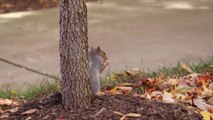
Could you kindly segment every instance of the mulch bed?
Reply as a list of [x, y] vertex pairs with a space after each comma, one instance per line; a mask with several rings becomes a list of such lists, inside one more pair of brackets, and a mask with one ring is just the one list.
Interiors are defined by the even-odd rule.
[[[35, 120], [118, 120], [123, 117], [112, 112], [116, 111], [124, 114], [133, 113], [141, 114], [141, 117], [137, 118], [126, 117], [125, 120], [136, 120], [134, 119], [141, 120], [202, 120], [201, 115], [195, 112], [191, 109], [189, 109], [181, 105], [177, 104], [170, 104], [156, 101], [152, 101], [144, 98], [135, 97], [120, 95], [106, 95], [100, 96], [95, 98], [91, 106], [87, 109], [80, 109], [73, 112], [68, 112], [64, 110], [61, 104], [60, 96], [56, 94], [47, 96], [29, 101], [21, 106], [17, 112], [10, 114], [9, 118], [4, 119], [7, 120], [24, 120], [28, 118]], [[31, 109], [37, 109], [37, 112], [27, 115], [22, 115], [23, 112]]]
[[[36, 10], [46, 8], [51, 8], [55, 7], [59, 5], [59, 1], [61, 0], [0, 0], [0, 13], [6, 13], [20, 11], [25, 11]], [[89, 1], [100, 1], [98, 0], [86, 0]]]

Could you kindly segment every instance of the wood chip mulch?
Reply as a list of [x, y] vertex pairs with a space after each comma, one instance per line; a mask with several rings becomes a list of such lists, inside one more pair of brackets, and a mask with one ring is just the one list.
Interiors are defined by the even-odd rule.
[[[127, 114], [130, 113], [140, 114], [142, 116], [136, 118], [130, 117], [125, 117], [125, 120], [136, 120], [134, 119], [141, 120], [203, 120], [200, 114], [191, 109], [189, 109], [179, 104], [170, 104], [157, 101], [153, 101], [143, 98], [135, 97], [120, 95], [105, 95], [96, 97], [93, 102], [91, 106], [87, 109], [80, 109], [73, 112], [67, 111], [64, 110], [61, 104], [60, 95], [58, 94], [49, 95], [44, 97], [31, 100], [22, 105], [16, 113], [10, 113], [9, 117], [4, 120], [24, 120], [28, 119], [39, 120], [118, 120], [123, 116], [115, 113]], [[36, 109], [36, 112], [29, 114], [23, 115], [23, 111], [24, 112], [32, 109]]]

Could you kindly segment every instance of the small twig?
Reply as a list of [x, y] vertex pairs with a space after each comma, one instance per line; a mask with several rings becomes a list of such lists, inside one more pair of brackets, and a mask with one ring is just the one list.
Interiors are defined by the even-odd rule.
[[40, 75], [54, 79], [59, 79], [56, 77], [52, 76], [48, 74], [43, 73], [33, 69], [29, 68], [25, 66], [20, 65], [5, 59], [1, 58], [0, 57], [0, 61], [2, 61], [6, 63], [10, 64], [17, 67], [22, 68], [31, 72], [36, 73]]

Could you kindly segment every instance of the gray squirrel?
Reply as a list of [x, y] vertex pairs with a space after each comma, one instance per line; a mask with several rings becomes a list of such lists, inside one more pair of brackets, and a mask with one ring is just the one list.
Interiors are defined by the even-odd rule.
[[[91, 47], [91, 49], [89, 53], [89, 77], [91, 88], [93, 94], [98, 95], [98, 94], [100, 91], [101, 87], [99, 77], [100, 77], [100, 73], [102, 73], [105, 68], [105, 67], [109, 65], [109, 62], [107, 61], [107, 57], [104, 51], [100, 49], [99, 45], [97, 48], [95, 48]], [[53, 103], [61, 103], [61, 92], [57, 91], [59, 92], [53, 93], [53, 95], [51, 95], [51, 97], [53, 101]]]
[[96, 48], [91, 47], [91, 49], [89, 53], [89, 77], [91, 88], [93, 94], [98, 94], [96, 93], [100, 92], [101, 87], [99, 77], [100, 77], [100, 73], [102, 73], [106, 66], [110, 65], [109, 64], [107, 60], [107, 58], [106, 53], [102, 50], [101, 50], [99, 46]]

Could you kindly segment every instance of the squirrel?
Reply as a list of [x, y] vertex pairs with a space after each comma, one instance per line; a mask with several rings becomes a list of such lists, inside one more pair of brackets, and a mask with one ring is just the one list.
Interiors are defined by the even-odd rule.
[[[89, 77], [91, 88], [92, 94], [97, 95], [100, 91], [101, 87], [99, 77], [100, 77], [100, 73], [102, 73], [105, 68], [109, 65], [109, 62], [107, 61], [107, 57], [105, 52], [102, 50], [101, 50], [99, 46], [96, 48], [91, 47], [91, 49], [89, 53]], [[61, 103], [61, 92], [57, 91], [59, 92], [54, 93], [50, 96], [52, 99], [54, 103]]]
[[105, 52], [98, 46], [99, 47], [95, 48], [91, 47], [91, 49], [89, 53], [89, 77], [91, 88], [93, 94], [98, 94], [96, 93], [100, 92], [101, 87], [99, 77], [100, 77], [100, 73], [102, 73], [105, 68], [109, 65], [109, 62], [107, 61], [107, 57]]

